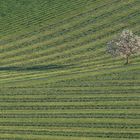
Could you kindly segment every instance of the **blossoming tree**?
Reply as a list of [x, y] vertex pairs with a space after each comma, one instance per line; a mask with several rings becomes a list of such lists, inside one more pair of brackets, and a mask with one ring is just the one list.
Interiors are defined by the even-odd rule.
[[128, 30], [123, 30], [121, 34], [120, 34], [114, 39], [107, 43], [107, 52], [113, 56], [113, 57], [120, 56], [126, 59], [126, 63], [124, 64], [128, 64], [129, 62], [129, 57], [133, 54], [140, 52], [140, 37], [132, 33], [132, 31]]

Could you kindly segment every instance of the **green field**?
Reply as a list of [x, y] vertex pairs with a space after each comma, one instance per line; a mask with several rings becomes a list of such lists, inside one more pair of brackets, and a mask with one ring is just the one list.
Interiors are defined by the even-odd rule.
[[112, 39], [115, 35], [119, 33], [124, 29], [131, 29], [135, 34], [140, 35], [140, 0], [0, 0], [0, 140], [140, 140], [140, 55], [135, 55], [130, 58], [130, 64], [124, 65], [125, 60], [119, 57], [113, 58], [106, 53], [106, 43]]

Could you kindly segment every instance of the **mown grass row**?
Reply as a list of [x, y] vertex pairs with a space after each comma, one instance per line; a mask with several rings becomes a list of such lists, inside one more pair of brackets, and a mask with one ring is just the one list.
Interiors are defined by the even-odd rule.
[[19, 102], [87, 102], [102, 101], [108, 101], [106, 102], [111, 101], [139, 101], [140, 99], [137, 95], [136, 97], [96, 97], [90, 98], [92, 97], [87, 98], [89, 97], [72, 98], [68, 97], [70, 98], [54, 98], [56, 97], [50, 98], [38, 98], [40, 97], [36, 98], [8, 98], [10, 99], [5, 98], [1, 98], [0, 101], [1, 102], [16, 102], [14, 101]]
[[0, 126], [30, 126], [45, 127], [77, 127], [92, 128], [114, 128], [129, 129], [138, 129], [140, 128], [140, 124], [129, 124], [123, 123], [125, 124], [121, 123], [45, 123], [41, 122], [37, 123], [31, 122], [2, 122], [1, 121]]
[[17, 130], [0, 130], [0, 133], [3, 134], [26, 134], [41, 135], [46, 135], [61, 136], [75, 136], [80, 137], [78, 136], [89, 137], [95, 137], [110, 138], [133, 138], [131, 139], [136, 138], [140, 138], [140, 134], [138, 132], [134, 133], [115, 133], [111, 132], [105, 133], [97, 132], [99, 133], [95, 132], [97, 133], [89, 132], [82, 132], [68, 131], [62, 132], [64, 131], [49, 131], [45, 130], [47, 131], [43, 130], [42, 131], [36, 130], [21, 130], [15, 129]]
[[41, 113], [35, 114], [37, 113], [30, 114], [32, 113], [24, 114], [8, 114], [4, 113], [6, 114], [0, 114], [0, 118], [118, 118], [133, 119], [138, 119], [140, 118], [140, 114], [136, 113], [138, 114], [134, 113], [136, 114], [133, 113], [133, 114], [126, 113], [128, 114], [120, 113], [112, 113], [114, 114], [110, 113]]

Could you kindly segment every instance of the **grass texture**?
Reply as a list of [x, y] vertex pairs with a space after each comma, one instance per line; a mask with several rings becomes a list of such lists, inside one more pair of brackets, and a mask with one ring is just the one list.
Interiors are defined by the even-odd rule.
[[130, 58], [130, 64], [124, 65], [124, 60], [120, 58], [111, 58], [105, 51], [107, 42], [124, 29], [129, 29], [140, 36], [140, 0], [18, 0], [0, 0], [0, 139], [3, 140], [140, 140], [140, 59], [139, 55], [135, 55]]

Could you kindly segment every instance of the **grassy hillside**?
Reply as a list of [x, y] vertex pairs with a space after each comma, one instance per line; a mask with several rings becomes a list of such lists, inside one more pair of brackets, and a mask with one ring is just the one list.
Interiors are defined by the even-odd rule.
[[106, 43], [114, 37], [118, 33], [127, 28], [131, 30], [138, 35], [140, 35], [140, 0], [60, 0], [0, 0], [0, 139], [3, 140], [136, 140], [140, 139], [140, 59], [139, 55], [132, 56], [130, 65], [124, 65], [124, 60], [120, 58], [112, 58], [105, 53]]

